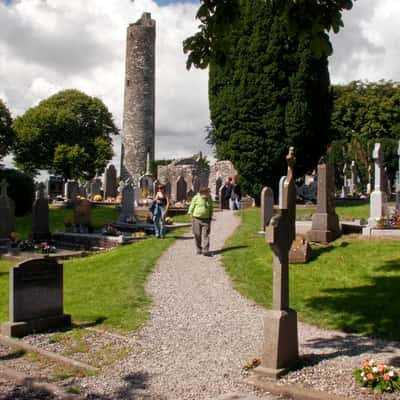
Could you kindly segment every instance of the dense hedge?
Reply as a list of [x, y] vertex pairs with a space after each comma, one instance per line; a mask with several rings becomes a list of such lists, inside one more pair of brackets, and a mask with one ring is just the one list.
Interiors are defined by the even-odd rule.
[[21, 216], [31, 212], [32, 206], [34, 200], [35, 190], [33, 179], [32, 177], [16, 169], [0, 169], [0, 182], [3, 178], [7, 180], [8, 186], [7, 190], [8, 192], [8, 196], [14, 200], [15, 204], [15, 212], [16, 216]]

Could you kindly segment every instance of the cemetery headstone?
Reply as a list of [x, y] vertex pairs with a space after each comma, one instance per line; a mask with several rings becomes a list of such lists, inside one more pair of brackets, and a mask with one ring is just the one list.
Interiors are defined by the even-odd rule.
[[351, 164], [351, 171], [350, 188], [350, 192], [351, 196], [355, 196], [357, 187], [357, 173], [355, 161], [353, 160]]
[[109, 198], [115, 198], [117, 195], [117, 174], [115, 166], [111, 164], [106, 169], [104, 179], [104, 200], [106, 200]]
[[91, 203], [86, 199], [80, 199], [75, 203], [74, 208], [74, 228], [75, 232], [80, 233], [88, 233], [90, 229], [91, 225]]
[[268, 225], [273, 214], [274, 198], [273, 190], [269, 187], [265, 187], [262, 189], [261, 196], [261, 231], [263, 232], [265, 231], [265, 227]]
[[32, 332], [37, 332], [52, 329], [62, 328], [71, 325], [71, 316], [63, 313], [63, 265], [51, 258], [44, 258], [42, 259], [34, 259], [23, 262], [14, 267], [10, 270], [9, 281], [9, 321], [2, 324], [1, 329], [2, 334], [9, 336], [21, 337]]
[[367, 190], [367, 194], [370, 195], [372, 190], [372, 167], [370, 164], [368, 167], [368, 179]]
[[295, 237], [296, 189], [293, 174], [293, 168], [295, 163], [294, 150], [292, 146], [287, 157], [288, 167], [287, 175], [281, 187], [282, 193], [280, 194], [281, 204], [274, 214], [266, 228], [266, 240], [269, 244], [274, 254], [273, 289], [273, 309], [267, 311], [264, 320], [264, 334], [263, 349], [260, 366], [255, 369], [256, 374], [277, 378], [296, 366], [298, 361], [297, 313], [289, 307], [289, 268], [288, 257], [290, 248]]
[[135, 202], [134, 193], [134, 186], [132, 181], [129, 177], [126, 181], [121, 181], [119, 189], [122, 196], [121, 205], [121, 211], [119, 217], [119, 222], [128, 222], [134, 219], [134, 200]]
[[371, 194], [370, 199], [370, 217], [368, 221], [368, 226], [373, 227], [377, 225], [378, 221], [386, 216], [386, 195], [382, 189], [383, 172], [382, 163], [383, 162], [381, 144], [376, 142], [375, 144], [372, 157], [373, 157], [375, 165], [374, 190]]
[[46, 240], [50, 237], [49, 222], [49, 214], [48, 199], [45, 195], [45, 185], [42, 183], [40, 183], [36, 195], [36, 199], [32, 207], [32, 230], [30, 236], [31, 240], [37, 241]]
[[400, 141], [399, 139], [398, 146], [397, 154], [398, 156], [398, 167], [397, 176], [396, 193], [396, 209], [399, 210], [400, 210]]
[[68, 201], [76, 202], [76, 198], [80, 193], [79, 186], [78, 182], [77, 182], [73, 180], [69, 180], [65, 183], [64, 196]]
[[347, 163], [345, 163], [343, 169], [343, 184], [340, 198], [346, 198], [348, 194], [347, 178]]
[[312, 218], [312, 228], [307, 234], [307, 240], [314, 242], [321, 242], [325, 243], [335, 240], [340, 234], [339, 220], [335, 210], [335, 193], [334, 170], [326, 162], [325, 158], [321, 158], [318, 167], [318, 183], [317, 206], [317, 211]]
[[58, 196], [63, 196], [64, 192], [64, 181], [62, 177], [58, 176], [54, 176], [50, 175], [48, 180], [47, 181], [47, 195], [50, 200], [54, 199]]
[[293, 242], [289, 252], [289, 264], [302, 264], [307, 263], [311, 259], [312, 255], [312, 250], [308, 240], [302, 237], [297, 237]]
[[11, 200], [8, 196], [7, 191], [8, 184], [4, 178], [0, 184], [0, 242], [0, 246], [8, 246], [10, 238], [10, 234], [15, 230], [15, 223], [14, 208], [12, 204], [11, 205]]

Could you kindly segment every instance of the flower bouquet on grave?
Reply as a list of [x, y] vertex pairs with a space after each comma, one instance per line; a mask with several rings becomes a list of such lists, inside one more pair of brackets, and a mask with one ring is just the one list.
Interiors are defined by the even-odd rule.
[[111, 224], [106, 224], [103, 226], [102, 233], [103, 235], [112, 236], [118, 236], [121, 234], [120, 231], [118, 231], [116, 227]]
[[53, 253], [56, 251], [56, 247], [52, 245], [47, 242], [42, 242], [36, 245], [35, 246], [35, 250], [43, 254], [48, 254]]
[[171, 217], [166, 217], [165, 219], [165, 223], [169, 225], [172, 225], [174, 221], [173, 220]]
[[393, 209], [389, 216], [389, 222], [390, 228], [395, 229], [400, 229], [400, 210], [394, 209]]
[[394, 367], [386, 365], [382, 362], [377, 362], [372, 359], [366, 359], [363, 363], [363, 367], [353, 370], [353, 374], [357, 382], [363, 386], [371, 388], [376, 390], [382, 393], [385, 392], [392, 392], [396, 390], [400, 390], [400, 382], [399, 373]]
[[387, 227], [387, 225], [388, 221], [386, 217], [378, 217], [380, 218], [376, 218], [376, 224], [375, 229], [383, 229]]
[[35, 249], [35, 245], [33, 241], [29, 240], [21, 240], [18, 245], [20, 251], [31, 251]]

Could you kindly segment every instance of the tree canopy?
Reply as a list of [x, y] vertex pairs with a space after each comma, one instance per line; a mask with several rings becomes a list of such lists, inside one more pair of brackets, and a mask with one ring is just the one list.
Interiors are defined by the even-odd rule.
[[333, 100], [333, 108], [331, 120], [331, 133], [334, 140], [332, 144], [329, 159], [336, 167], [336, 173], [337, 179], [341, 174], [344, 162], [350, 163], [355, 160], [364, 183], [367, 176], [368, 165], [372, 162], [372, 152], [374, 143], [378, 141], [382, 143], [384, 154], [384, 164], [388, 169], [389, 176], [392, 180], [398, 167], [396, 154], [400, 135], [400, 84], [395, 82], [382, 80], [378, 82], [370, 82], [354, 81], [346, 85], [336, 85], [332, 86]]
[[58, 93], [41, 102], [36, 106], [27, 110], [23, 116], [16, 118], [14, 125], [16, 136], [16, 142], [14, 148], [15, 159], [18, 166], [25, 171], [33, 174], [40, 169], [48, 170], [61, 175], [66, 179], [90, 179], [97, 174], [102, 173], [107, 163], [112, 157], [112, 135], [118, 134], [118, 130], [114, 124], [112, 115], [101, 100], [87, 95], [77, 90], [66, 90]]
[[286, 21], [269, 2], [261, 0], [242, 1], [239, 11], [240, 15], [232, 29], [221, 37], [227, 46], [226, 54], [228, 62], [221, 65], [212, 61], [210, 65], [209, 91], [210, 113], [213, 126], [208, 133], [208, 141], [216, 146], [216, 154], [219, 159], [230, 159], [239, 173], [243, 187], [247, 192], [257, 199], [263, 186], [268, 185], [276, 191], [279, 179], [286, 172], [285, 159], [289, 146], [294, 145], [297, 151], [296, 171], [300, 174], [314, 168], [320, 156], [324, 152], [329, 141], [328, 135], [330, 108], [329, 76], [326, 57], [314, 58], [310, 48], [311, 36], [304, 35], [297, 39], [289, 35]]
[[4, 157], [10, 150], [14, 140], [14, 132], [12, 126], [12, 118], [10, 112], [7, 107], [5, 103], [0, 99], [0, 158]]
[[[290, 35], [300, 37], [307, 34], [309, 40], [309, 44], [316, 57], [326, 56], [332, 54], [332, 49], [327, 32], [333, 30], [336, 34], [343, 25], [342, 16], [342, 11], [351, 9], [353, 5], [353, 0], [265, 0], [263, 1], [274, 7], [284, 19]], [[226, 57], [226, 44], [224, 38], [224, 33], [230, 30], [240, 14], [240, 6], [241, 0], [200, 0], [200, 6], [195, 17], [200, 21], [199, 31], [183, 42], [184, 53], [188, 53], [187, 68], [194, 66], [198, 68], [206, 68], [211, 60], [220, 64], [224, 62]]]

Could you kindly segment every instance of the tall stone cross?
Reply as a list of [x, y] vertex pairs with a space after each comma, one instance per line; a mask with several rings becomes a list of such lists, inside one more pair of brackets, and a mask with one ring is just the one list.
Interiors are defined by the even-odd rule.
[[386, 195], [382, 189], [383, 178], [382, 161], [383, 161], [382, 154], [381, 143], [375, 143], [374, 149], [372, 154], [375, 164], [375, 177], [374, 190], [371, 194], [370, 199], [370, 217], [368, 223], [370, 227], [377, 225], [377, 221], [381, 219], [386, 216]]
[[295, 311], [289, 308], [289, 251], [295, 236], [296, 190], [293, 173], [295, 161], [294, 150], [292, 146], [287, 157], [288, 171], [281, 187], [280, 204], [266, 229], [266, 240], [274, 253], [273, 260], [273, 310], [267, 310], [264, 320], [264, 337], [262, 358], [261, 365], [254, 371], [258, 374], [276, 378], [284, 374], [297, 365], [298, 359], [297, 315]]

